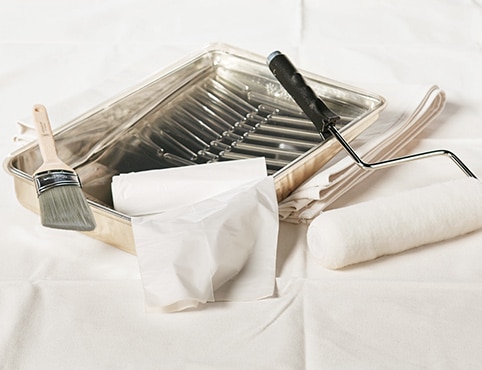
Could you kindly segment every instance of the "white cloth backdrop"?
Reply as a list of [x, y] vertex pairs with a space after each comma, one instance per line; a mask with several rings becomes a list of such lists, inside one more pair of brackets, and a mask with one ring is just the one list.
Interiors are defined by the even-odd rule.
[[[24, 209], [15, 198], [12, 178], [2, 170], [0, 205], [1, 238], [0, 247], [0, 369], [358, 369], [479, 368], [482, 361], [482, 231], [337, 271], [324, 270], [306, 250], [306, 226], [281, 223], [277, 261], [277, 297], [254, 302], [209, 304], [202, 310], [172, 314], [146, 314], [137, 258], [80, 234], [41, 228], [38, 216]], [[2, 159], [19, 146], [11, 140], [17, 133], [16, 120], [29, 119], [31, 106], [37, 102], [49, 106], [54, 127], [213, 41], [225, 42], [264, 55], [278, 48], [287, 53], [303, 69], [364, 88], [416, 84], [437, 84], [447, 92], [447, 105], [443, 114], [407, 147], [407, 152], [447, 147], [457, 153], [476, 174], [482, 175], [482, 2], [478, 0], [387, 0], [327, 0], [162, 1], [134, 0], [112, 1], [33, 0], [0, 1], [0, 68], [1, 146]], [[333, 208], [460, 176], [447, 161], [433, 159], [377, 172], [334, 203]]]

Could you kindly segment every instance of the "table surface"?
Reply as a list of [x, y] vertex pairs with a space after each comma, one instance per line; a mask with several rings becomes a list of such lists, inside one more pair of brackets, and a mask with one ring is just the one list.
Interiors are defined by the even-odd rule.
[[[137, 258], [76, 232], [52, 230], [41, 227], [38, 216], [20, 206], [15, 196], [12, 177], [2, 170], [0, 269], [0, 369], [352, 369], [397, 368], [476, 369], [482, 361], [482, 231], [336, 271], [324, 270], [306, 250], [306, 225], [280, 224], [275, 297], [255, 302], [213, 303], [195, 311], [172, 314], [146, 314]], [[0, 14], [0, 50], [1, 152], [4, 159], [21, 145], [12, 140], [19, 132], [17, 120], [30, 121], [30, 108], [38, 102], [50, 107], [52, 125], [57, 126], [211, 42], [224, 42], [265, 56], [277, 49], [286, 52], [302, 69], [379, 93], [398, 86], [437, 84], [447, 92], [447, 104], [441, 115], [406, 148], [406, 152], [443, 148], [453, 150], [477, 174], [482, 174], [482, 1], [409, 0], [403, 1], [349, 0], [273, 0], [156, 2], [145, 0], [103, 1], [3, 2]], [[460, 176], [448, 161], [433, 159], [377, 172], [335, 202], [337, 207]]]

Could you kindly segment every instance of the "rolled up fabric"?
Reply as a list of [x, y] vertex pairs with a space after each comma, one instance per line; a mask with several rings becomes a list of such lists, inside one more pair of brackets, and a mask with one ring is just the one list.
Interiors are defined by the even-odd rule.
[[400, 193], [395, 195], [357, 204], [343, 208], [326, 211], [313, 220], [308, 229], [307, 240], [309, 250], [326, 268], [336, 269], [357, 263], [374, 259], [381, 256], [395, 254], [416, 247], [462, 235], [482, 227], [482, 184], [476, 179], [467, 177], [462, 179], [433, 185]]

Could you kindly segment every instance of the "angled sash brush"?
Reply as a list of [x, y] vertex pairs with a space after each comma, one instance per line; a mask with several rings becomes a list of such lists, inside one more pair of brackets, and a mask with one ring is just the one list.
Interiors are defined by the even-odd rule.
[[41, 221], [42, 225], [51, 228], [85, 231], [93, 230], [96, 226], [93, 214], [82, 191], [80, 181], [74, 170], [66, 164], [60, 160], [56, 152], [54, 140], [47, 112], [45, 107], [41, 105], [35, 105], [33, 109], [33, 116], [38, 138], [40, 151], [44, 162], [33, 175], [39, 201]]

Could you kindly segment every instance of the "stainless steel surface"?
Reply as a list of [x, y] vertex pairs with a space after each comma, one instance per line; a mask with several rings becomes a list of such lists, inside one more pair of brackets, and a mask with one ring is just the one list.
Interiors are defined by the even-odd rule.
[[[320, 168], [342, 147], [333, 139], [324, 141], [308, 123], [306, 117], [268, 70], [263, 57], [225, 45], [215, 44], [159, 74], [129, 91], [102, 104], [62, 127], [55, 135], [59, 156], [74, 168], [81, 179], [84, 191], [94, 212], [98, 226], [90, 235], [132, 253], [135, 252], [129, 216], [113, 210], [110, 187], [112, 176], [121, 173], [262, 156], [266, 158], [268, 173], [274, 175], [278, 199], [282, 199]], [[374, 121], [385, 105], [383, 97], [307, 73], [307, 77], [314, 88], [332, 109], [344, 119], [338, 128], [350, 141]], [[37, 144], [33, 143], [20, 150], [5, 161], [5, 168], [13, 175], [18, 199], [28, 208], [38, 212], [32, 180], [33, 171], [40, 165], [40, 155]]]

